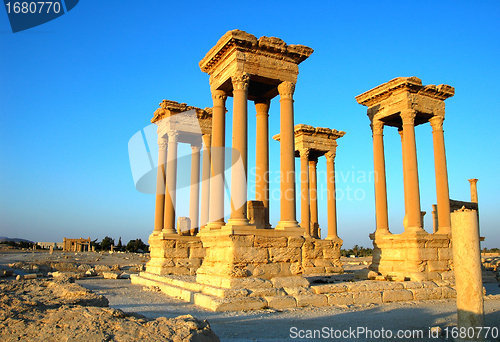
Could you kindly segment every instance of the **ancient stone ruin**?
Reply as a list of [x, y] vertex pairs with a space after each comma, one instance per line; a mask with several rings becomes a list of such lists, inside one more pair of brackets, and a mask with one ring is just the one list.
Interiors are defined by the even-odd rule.
[[[140, 275], [131, 277], [133, 283], [159, 287], [164, 292], [212, 310], [230, 310], [385, 302], [404, 300], [450, 298], [455, 296], [455, 290], [450, 286], [453, 276], [451, 237], [450, 204], [443, 130], [444, 100], [454, 95], [454, 88], [447, 85], [423, 85], [417, 77], [397, 78], [356, 97], [358, 103], [367, 106], [373, 134], [376, 212], [376, 230], [370, 236], [374, 244], [372, 272], [379, 280], [396, 280], [401, 282], [364, 282], [352, 285], [336, 284], [310, 287], [312, 278], [343, 273], [340, 257], [342, 242], [338, 235], [335, 190], [335, 159], [338, 139], [346, 133], [333, 129], [294, 123], [294, 94], [299, 65], [313, 53], [312, 49], [302, 45], [289, 45], [279, 38], [269, 37], [258, 38], [238, 29], [226, 33], [199, 63], [201, 70], [209, 74], [213, 107], [203, 109], [164, 99], [151, 121], [157, 125], [159, 152], [154, 230], [149, 238], [151, 260]], [[404, 234], [393, 234], [389, 231], [384, 154], [383, 131], [384, 126], [397, 127], [402, 139], [405, 201]], [[437, 203], [435, 213], [436, 227], [432, 235], [423, 230], [420, 201], [414, 126], [428, 122], [432, 125], [435, 157]], [[269, 102], [279, 95], [280, 133], [272, 138], [280, 143], [280, 220], [274, 228], [269, 221]], [[191, 144], [190, 217], [176, 217], [176, 199], [177, 151], [179, 143]], [[248, 198], [248, 101], [254, 101], [256, 112], [255, 200]], [[327, 238], [322, 240], [318, 220], [317, 163], [324, 155], [327, 167]], [[231, 156], [230, 202], [231, 210], [227, 223], [224, 218], [226, 154]], [[226, 98], [233, 96], [232, 121], [232, 147], [226, 147]], [[295, 157], [300, 157], [300, 224], [296, 217]]]

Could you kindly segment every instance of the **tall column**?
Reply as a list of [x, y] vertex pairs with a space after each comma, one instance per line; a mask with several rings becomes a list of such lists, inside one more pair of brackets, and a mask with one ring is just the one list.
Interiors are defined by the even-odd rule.
[[405, 194], [405, 204], [408, 206], [406, 210], [407, 223], [407, 227], [405, 227], [405, 232], [425, 232], [422, 228], [421, 219], [420, 197], [419, 190], [418, 171], [414, 125], [414, 120], [416, 116], [416, 111], [412, 109], [407, 109], [400, 112], [403, 123], [403, 143], [404, 165], [404, 171], [406, 175]]
[[328, 196], [327, 201], [328, 223], [328, 231], [326, 239], [331, 240], [339, 239], [337, 229], [337, 220], [336, 203], [336, 199], [335, 168], [335, 152], [331, 151], [325, 154], [327, 162], [327, 192]]
[[432, 133], [433, 137], [436, 186], [437, 200], [438, 222], [438, 234], [451, 234], [451, 224], [450, 209], [449, 190], [447, 168], [445, 149], [444, 139], [443, 124], [444, 116], [436, 115], [429, 119], [429, 121], [433, 129]]
[[201, 142], [191, 144], [192, 153], [191, 164], [191, 173], [190, 196], [190, 210], [189, 215], [191, 223], [191, 235], [196, 235], [199, 227], [198, 221], [199, 217], [199, 201], [200, 179], [200, 158]]
[[306, 237], [311, 237], [310, 222], [310, 208], [309, 173], [309, 168], [308, 168], [310, 149], [300, 149], [301, 174], [300, 172], [301, 188], [301, 221], [300, 226], [304, 229], [304, 233]]
[[165, 175], [167, 152], [167, 140], [163, 138], [159, 138], [158, 143], [159, 149], [158, 154], [157, 175], [156, 192], [155, 215], [155, 221], [153, 234], [158, 235], [162, 231], [164, 224], [164, 217], [165, 195]]
[[255, 181], [256, 193], [256, 200], [262, 201], [265, 208], [265, 225], [268, 229], [271, 227], [269, 219], [269, 136], [268, 123], [270, 100], [268, 99], [262, 99], [255, 101], [256, 115], [256, 177]]
[[[406, 187], [406, 174], [404, 170], [405, 160], [404, 148], [403, 141], [403, 131], [402, 127], [398, 129], [398, 133], [400, 134], [401, 140], [402, 151], [403, 151], [402, 155], [403, 173], [403, 185], [405, 189]], [[408, 205], [406, 202], [406, 196], [405, 198], [405, 217], [406, 217]]]
[[212, 176], [210, 180], [210, 205], [209, 218], [210, 226], [216, 228], [224, 225], [224, 166], [225, 130], [225, 102], [227, 97], [225, 92], [220, 90], [216, 90], [212, 92], [213, 105], [212, 124], [212, 145], [211, 150], [212, 172]]
[[202, 136], [203, 142], [203, 158], [202, 173], [201, 196], [200, 224], [200, 228], [204, 228], [209, 221], [210, 195], [210, 178], [211, 162], [210, 158], [211, 140], [211, 134], [205, 134]]
[[371, 124], [373, 139], [373, 145], [374, 165], [375, 177], [374, 181], [375, 189], [376, 225], [376, 229], [375, 234], [390, 234], [389, 230], [388, 221], [387, 191], [386, 184], [385, 158], [384, 153], [383, 131], [384, 123], [379, 120], [373, 119]]
[[[248, 225], [247, 212], [247, 154], [248, 136], [247, 99], [249, 82], [250, 80], [248, 74], [243, 73], [238, 75], [232, 76], [231, 80], [233, 87], [233, 108], [232, 155], [231, 184], [231, 215], [228, 224], [233, 225]], [[243, 166], [237, 164], [241, 160]]]
[[177, 162], [177, 152], [178, 132], [168, 132], [168, 145], [167, 162], [166, 183], [167, 185], [165, 197], [164, 222], [163, 232], [167, 234], [176, 234], [175, 225], [176, 190]]
[[280, 187], [281, 196], [280, 203], [280, 220], [275, 229], [285, 229], [289, 227], [299, 227], [296, 219], [295, 176], [295, 150], [294, 127], [293, 95], [295, 88], [295, 83], [286, 81], [278, 84], [278, 89], [280, 96], [280, 170], [281, 174]]
[[478, 203], [477, 184], [478, 179], [469, 179], [471, 192], [471, 202], [476, 203]]
[[309, 182], [310, 200], [310, 204], [311, 236], [315, 238], [319, 238], [318, 232], [319, 228], [318, 217], [317, 189], [317, 158], [312, 158], [309, 162]]

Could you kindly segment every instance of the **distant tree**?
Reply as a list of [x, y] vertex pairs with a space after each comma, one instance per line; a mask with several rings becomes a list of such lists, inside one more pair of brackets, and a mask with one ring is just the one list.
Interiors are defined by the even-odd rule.
[[126, 251], [129, 252], [137, 252], [141, 250], [144, 252], [147, 252], [148, 250], [148, 246], [144, 243], [143, 243], [141, 239], [136, 239], [134, 240], [130, 240], [127, 245], [126, 247]]
[[121, 237], [119, 237], [119, 240], [117, 246], [116, 244], [116, 249], [120, 251], [122, 250], [123, 246], [122, 247]]
[[114, 239], [108, 236], [106, 236], [101, 242], [101, 250], [109, 250], [111, 249], [111, 245], [114, 245]]
[[92, 245], [95, 249], [95, 251], [101, 250], [101, 245], [98, 241], [97, 243], [97, 239], [93, 240], [95, 241], [91, 241], [90, 245], [91, 243], [91, 247]]

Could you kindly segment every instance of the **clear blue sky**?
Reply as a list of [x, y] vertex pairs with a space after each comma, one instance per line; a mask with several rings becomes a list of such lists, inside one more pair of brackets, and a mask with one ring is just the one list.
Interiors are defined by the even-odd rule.
[[[354, 245], [372, 246], [368, 236], [375, 228], [373, 183], [357, 177], [373, 170], [371, 133], [365, 107], [356, 104], [355, 96], [398, 76], [417, 76], [426, 84], [448, 84], [456, 88], [456, 96], [446, 101], [446, 119], [444, 124], [451, 199], [470, 200], [468, 178], [478, 178], [481, 225], [486, 247], [500, 247], [499, 150], [498, 82], [500, 75], [500, 1], [344, 1], [320, 2], [288, 1], [279, 3], [255, 1], [241, 5], [237, 2], [129, 1], [82, 1], [69, 13], [41, 26], [15, 34], [11, 32], [5, 9], [0, 10], [0, 235], [42, 241], [62, 241], [63, 237], [89, 237], [100, 240], [107, 235], [127, 241], [135, 237], [146, 241], [154, 226], [154, 197], [135, 190], [128, 157], [128, 141], [134, 134], [148, 125], [159, 102], [168, 99], [203, 108], [212, 105], [207, 75], [199, 71], [198, 62], [226, 31], [239, 28], [257, 36], [276, 36], [288, 43], [308, 45], [316, 51], [301, 65], [295, 95], [295, 122], [338, 129], [348, 132], [339, 142], [336, 164], [340, 177], [337, 186], [346, 196], [338, 201], [338, 232], [348, 248]], [[404, 213], [400, 137], [394, 128], [385, 131], [385, 142], [391, 231], [401, 232]], [[431, 207], [436, 201], [431, 129], [428, 124], [416, 128], [422, 210], [427, 211], [426, 229], [432, 231]], [[279, 101], [271, 102], [270, 135], [279, 134]], [[279, 143], [271, 141], [271, 170], [279, 170]], [[326, 203], [320, 203], [320, 223], [326, 232]], [[249, 102], [250, 137], [254, 136], [254, 106]], [[279, 218], [279, 204], [272, 204], [271, 218], [275, 225]], [[347, 188], [357, 190], [357, 198], [347, 199]], [[228, 99], [228, 124], [231, 124], [232, 100]], [[319, 163], [319, 172], [326, 169], [324, 158]], [[186, 197], [179, 196], [180, 205], [186, 204]]]

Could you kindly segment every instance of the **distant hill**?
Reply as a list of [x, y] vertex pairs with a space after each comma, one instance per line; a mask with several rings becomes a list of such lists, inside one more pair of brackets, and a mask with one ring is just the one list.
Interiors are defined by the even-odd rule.
[[18, 238], [12, 238], [4, 237], [0, 237], [0, 242], [12, 241], [17, 243], [22, 242], [34, 243], [34, 242], [29, 240]]

